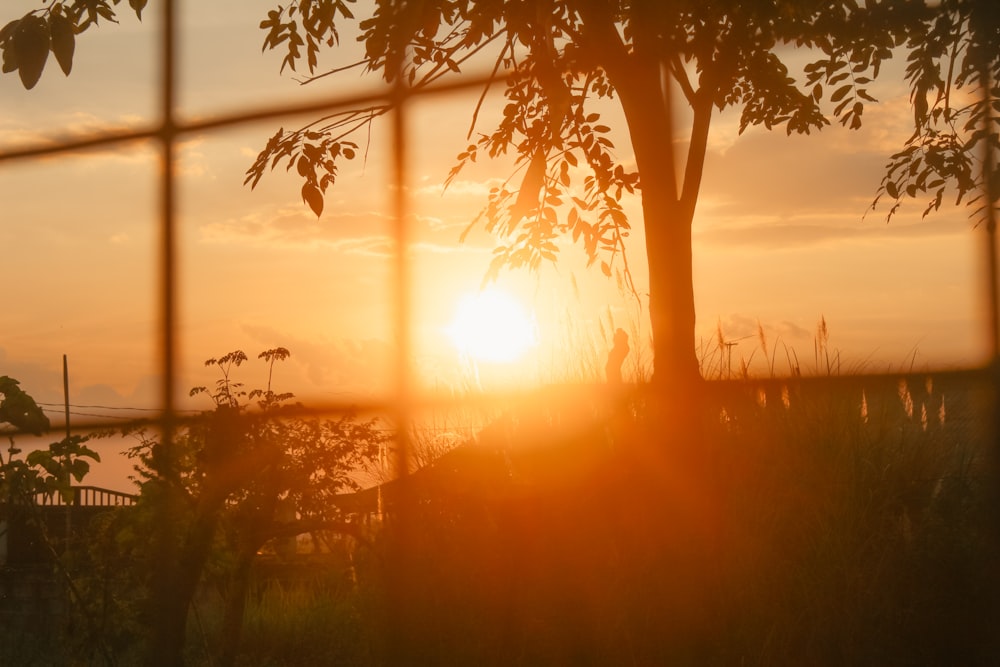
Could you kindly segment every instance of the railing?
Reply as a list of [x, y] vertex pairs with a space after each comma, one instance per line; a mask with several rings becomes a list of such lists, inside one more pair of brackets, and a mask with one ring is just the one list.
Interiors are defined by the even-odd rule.
[[137, 499], [135, 495], [94, 486], [71, 486], [72, 498], [68, 503], [61, 493], [57, 492], [36, 494], [35, 503], [40, 506], [104, 507], [123, 506], [130, 506], [135, 504]]

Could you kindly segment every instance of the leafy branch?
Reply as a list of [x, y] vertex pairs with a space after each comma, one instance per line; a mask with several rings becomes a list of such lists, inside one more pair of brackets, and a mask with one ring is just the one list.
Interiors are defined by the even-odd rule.
[[[30, 11], [20, 18], [8, 22], [0, 31], [0, 51], [2, 55], [2, 73], [17, 72], [25, 89], [32, 89], [39, 81], [51, 51], [64, 74], [68, 76], [72, 69], [77, 35], [99, 24], [101, 20], [117, 23], [115, 8], [121, 0], [52, 0], [47, 0], [44, 7]], [[129, 0], [129, 5], [139, 20], [148, 0]]]
[[940, 208], [949, 189], [954, 192], [956, 206], [964, 200], [971, 208], [970, 217], [977, 225], [988, 219], [987, 208], [994, 206], [1000, 194], [1000, 176], [988, 167], [984, 156], [1000, 152], [1000, 61], [1000, 19], [992, 3], [978, 0], [948, 0], [920, 15], [906, 35], [908, 54], [905, 76], [909, 85], [914, 117], [914, 131], [901, 150], [891, 156], [870, 211], [874, 210], [884, 195], [893, 201], [886, 216], [887, 223], [896, 214], [903, 199], [926, 195], [923, 217]]

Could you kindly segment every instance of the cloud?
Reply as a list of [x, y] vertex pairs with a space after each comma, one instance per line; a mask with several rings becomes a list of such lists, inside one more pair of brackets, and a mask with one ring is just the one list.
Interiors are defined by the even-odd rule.
[[[378, 212], [366, 211], [326, 214], [318, 221], [309, 211], [299, 207], [285, 207], [270, 214], [257, 212], [242, 217], [208, 222], [199, 228], [201, 242], [209, 244], [238, 244], [258, 247], [299, 249], [324, 248], [345, 254], [369, 257], [390, 258], [395, 254], [395, 239], [391, 233], [392, 221], [387, 215]], [[435, 216], [417, 216], [410, 230], [411, 251], [432, 254], [481, 253], [493, 250], [492, 237], [471, 239], [459, 244], [459, 228], [464, 229], [468, 222], [448, 223]]]
[[319, 220], [303, 207], [284, 207], [270, 213], [253, 213], [242, 217], [205, 223], [199, 229], [201, 240], [207, 243], [240, 243], [258, 246], [284, 245], [290, 247], [311, 247], [321, 245], [342, 244], [346, 241], [353, 241], [389, 238], [384, 234], [372, 234], [373, 230], [389, 230], [388, 218], [382, 213], [370, 212], [328, 213]]
[[321, 389], [323, 393], [370, 393], [374, 391], [386, 391], [389, 382], [392, 347], [385, 341], [371, 338], [324, 340], [309, 339], [265, 326], [245, 324], [242, 328], [246, 333], [266, 346], [281, 345], [289, 349], [292, 354], [288, 362], [298, 368], [313, 387]]
[[395, 253], [395, 243], [393, 239], [387, 236], [368, 236], [370, 237], [352, 238], [327, 243], [328, 246], [337, 251], [353, 255], [382, 258], [392, 258]]
[[179, 167], [178, 173], [184, 176], [215, 180], [216, 176], [209, 167], [209, 163], [203, 150], [205, 142], [205, 137], [195, 137], [179, 141], [177, 146]]
[[774, 325], [774, 331], [780, 338], [789, 339], [808, 340], [812, 338], [812, 332], [788, 320], [783, 320]]
[[430, 184], [417, 187], [412, 190], [414, 195], [468, 195], [482, 198], [484, 203], [491, 189], [502, 185], [503, 180], [498, 178], [490, 178], [483, 180], [457, 179], [452, 181], [445, 189], [443, 181], [434, 182]]
[[[60, 141], [84, 139], [105, 133], [118, 133], [142, 129], [149, 126], [149, 121], [133, 114], [127, 114], [108, 120], [85, 112], [73, 112], [56, 114], [39, 120], [31, 126], [26, 126], [11, 115], [0, 117], [0, 145], [9, 148], [22, 148], [39, 145], [50, 145]], [[155, 156], [146, 150], [123, 150], [120, 145], [114, 145], [106, 148], [90, 149], [79, 155], [88, 160], [99, 160], [129, 163], [146, 162]], [[133, 149], [137, 146], [147, 147], [152, 145], [147, 141], [141, 141], [129, 145]], [[46, 160], [65, 160], [65, 154], [41, 159]]]
[[[812, 332], [788, 320], [784, 320], [774, 323], [763, 321], [758, 317], [747, 315], [743, 313], [731, 313], [719, 318], [717, 327], [721, 326], [724, 338], [728, 341], [736, 342], [746, 340], [749, 347], [759, 345], [759, 333], [762, 328], [768, 345], [773, 345], [778, 339], [789, 340], [811, 340]], [[712, 336], [716, 336], [716, 329], [712, 329]]]
[[785, 249], [832, 244], [845, 241], [874, 242], [948, 236], [967, 233], [969, 228], [968, 224], [948, 224], [940, 220], [929, 220], [916, 223], [902, 224], [866, 221], [852, 225], [831, 223], [810, 224], [805, 222], [792, 222], [784, 220], [760, 220], [756, 224], [739, 226], [718, 226], [705, 229], [695, 229], [694, 238], [697, 243], [721, 247], [752, 247], [768, 249]]
[[410, 245], [412, 252], [443, 255], [450, 254], [463, 254], [470, 253], [487, 255], [492, 253], [491, 248], [485, 247], [479, 247], [466, 244], [459, 245], [453, 244], [446, 244], [426, 242], [417, 242]]
[[63, 402], [61, 369], [51, 364], [44, 364], [31, 361], [22, 361], [9, 358], [6, 349], [0, 347], [0, 375], [5, 375], [18, 381], [21, 389], [40, 402]]

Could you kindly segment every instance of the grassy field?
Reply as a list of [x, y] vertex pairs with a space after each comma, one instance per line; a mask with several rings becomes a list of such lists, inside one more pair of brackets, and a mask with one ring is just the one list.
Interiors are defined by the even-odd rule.
[[262, 582], [252, 605], [242, 665], [350, 664], [542, 665], [994, 665], [1000, 658], [994, 465], [986, 455], [992, 443], [990, 394], [965, 376], [866, 378], [832, 378], [826, 383], [778, 380], [708, 384], [695, 416], [692, 401], [645, 395], [558, 394], [512, 407], [472, 444], [427, 475], [417, 475], [412, 508], [388, 508], [389, 518], [372, 531], [373, 545], [353, 547], [298, 579]]
[[[367, 542], [332, 540], [325, 552], [283, 563], [277, 555], [261, 564], [248, 607], [239, 664], [248, 666], [424, 664], [448, 665], [1000, 665], [1000, 581], [994, 420], [995, 400], [984, 373], [708, 382], [699, 390], [665, 396], [634, 387], [616, 393], [602, 387], [553, 388], [497, 408], [486, 429], [412, 476], [407, 496], [387, 486], [382, 497], [385, 516], [369, 524]], [[77, 618], [0, 638], [1, 664], [136, 664], [137, 606], [128, 599], [129, 563], [106, 562], [80, 591], [119, 615], [83, 622]], [[219, 590], [207, 580], [190, 623], [188, 664], [212, 666], [221, 613]], [[93, 632], [102, 632], [102, 651], [93, 650]]]

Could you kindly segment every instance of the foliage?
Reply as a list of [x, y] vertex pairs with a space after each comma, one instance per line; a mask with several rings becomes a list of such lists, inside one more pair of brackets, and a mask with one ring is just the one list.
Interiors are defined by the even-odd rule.
[[[146, 577], [157, 577], [148, 539], [171, 492], [180, 497], [177, 517], [178, 562], [184, 565], [177, 594], [183, 598], [177, 612], [187, 617], [199, 585], [214, 584], [223, 596], [226, 612], [217, 651], [219, 664], [232, 664], [237, 651], [252, 561], [268, 542], [310, 532], [329, 531], [356, 534], [334, 500], [337, 495], [360, 488], [354, 474], [377, 457], [385, 439], [374, 420], [361, 421], [348, 414], [337, 419], [308, 419], [290, 415], [292, 394], [274, 392], [271, 382], [275, 363], [290, 358], [289, 350], [280, 347], [264, 351], [257, 358], [267, 363], [268, 377], [265, 387], [248, 391], [234, 374], [249, 358], [239, 349], [204, 363], [219, 370], [219, 378], [212, 388], [194, 387], [190, 395], [207, 395], [215, 406], [174, 434], [168, 451], [158, 437], [142, 429], [130, 431], [140, 442], [129, 450], [141, 491], [137, 509], [128, 520], [108, 527], [100, 547], [105, 553], [132, 560]], [[121, 612], [134, 609], [138, 590], [140, 599], [149, 581], [136, 583], [135, 572], [120, 583]], [[146, 614], [164, 614], [168, 611], [147, 609]]]
[[954, 192], [957, 205], [965, 199], [976, 224], [988, 219], [987, 211], [1000, 197], [1000, 176], [993, 167], [1000, 144], [998, 125], [1000, 121], [1000, 10], [992, 0], [942, 0], [932, 9], [914, 13], [906, 25], [904, 46], [908, 53], [905, 75], [913, 108], [913, 132], [902, 150], [892, 155], [872, 209], [884, 195], [893, 202], [886, 216], [888, 221], [895, 214], [904, 198], [927, 197], [923, 215], [940, 208], [949, 188]]
[[[605, 256], [601, 269], [610, 276], [612, 262], [623, 253], [630, 226], [621, 206], [622, 195], [638, 190], [641, 172], [618, 158], [601, 110], [617, 97], [633, 95], [624, 64], [649, 58], [663, 65], [696, 113], [742, 105], [741, 132], [751, 125], [786, 126], [788, 132], [808, 132], [829, 123], [819, 106], [826, 85], [833, 87], [834, 115], [851, 128], [859, 128], [864, 104], [875, 100], [866, 90], [869, 69], [875, 74], [898, 42], [889, 29], [893, 17], [884, 12], [865, 15], [849, 1], [823, 6], [784, 2], [752, 3], [588, 3], [560, 0], [526, 4], [507, 2], [476, 3], [440, 1], [413, 4], [386, 0], [374, 3], [370, 17], [358, 20], [344, 1], [311, 0], [274, 9], [260, 25], [265, 32], [264, 48], [283, 50], [282, 70], [304, 64], [311, 82], [346, 69], [361, 68], [389, 82], [401, 79], [414, 89], [425, 88], [492, 54], [493, 75], [486, 87], [502, 83], [507, 101], [499, 127], [479, 136], [460, 153], [446, 183], [477, 157], [516, 153], [521, 187], [506, 184], [493, 190], [478, 221], [512, 243], [498, 247], [489, 275], [503, 266], [538, 266], [542, 260], [556, 260], [556, 238], [565, 233], [582, 244], [591, 262]], [[248, 172], [247, 182], [255, 186], [265, 170], [283, 162], [304, 176], [303, 196], [318, 216], [322, 211], [321, 193], [333, 182], [339, 141], [389, 110], [385, 104], [326, 116], [296, 131], [278, 130]], [[341, 24], [355, 19], [365, 50], [364, 60], [316, 75], [320, 48], [339, 45]], [[824, 56], [805, 66], [805, 88], [790, 77], [781, 46], [815, 47]], [[701, 167], [698, 156], [689, 161], [686, 177], [695, 187], [685, 195], [693, 208]], [[696, 118], [692, 140], [702, 142], [709, 117]], [[645, 140], [644, 131], [629, 121], [633, 142]], [[586, 171], [582, 190], [571, 185], [582, 169]], [[480, 109], [476, 106], [469, 135], [473, 136]], [[656, 90], [642, 91], [654, 101]]]
[[23, 433], [39, 436], [49, 429], [49, 420], [31, 396], [21, 389], [18, 381], [3, 375], [0, 379], [0, 423], [7, 423], [17, 430], [7, 434], [10, 444], [6, 461], [0, 454], [0, 498], [25, 503], [32, 503], [38, 494], [52, 495], [59, 492], [67, 503], [72, 500], [72, 481], [80, 482], [90, 470], [90, 461], [100, 462], [100, 456], [83, 444], [89, 440], [89, 436], [72, 435], [50, 444], [47, 449], [31, 451], [22, 459], [14, 457], [23, 452], [15, 446], [15, 433]]
[[[3, 62], [2, 71], [6, 73], [17, 71], [23, 86], [28, 89], [33, 88], [41, 77], [50, 52], [54, 55], [61, 70], [68, 76], [72, 69], [77, 35], [104, 21], [117, 22], [114, 8], [122, 0], [55, 0], [47, 0], [42, 7], [30, 11], [22, 17], [8, 22], [0, 31], [0, 47]], [[129, 0], [129, 5], [139, 19], [148, 0]]]
[[[334, 420], [308, 420], [283, 416], [289, 403], [294, 394], [274, 392], [271, 382], [275, 363], [290, 358], [290, 351], [280, 347], [261, 352], [258, 356], [268, 366], [268, 381], [264, 388], [246, 391], [244, 383], [235, 380], [231, 373], [249, 359], [240, 349], [206, 361], [205, 366], [217, 366], [220, 376], [213, 389], [195, 387], [189, 392], [192, 396], [204, 394], [211, 398], [215, 407], [180, 436], [181, 461], [177, 471], [186, 494], [192, 498], [206, 492], [223, 496], [230, 509], [264, 506], [279, 499], [292, 503], [301, 519], [331, 519], [338, 510], [328, 502], [333, 495], [360, 488], [351, 473], [376, 457], [385, 440], [374, 419], [359, 421], [349, 414]], [[157, 441], [145, 437], [129, 454], [138, 461], [136, 471], [142, 481], [164, 482], [167, 474], [156, 455]], [[264, 542], [273, 517], [262, 516], [257, 527]], [[271, 497], [266, 502], [259, 494]]]
[[[357, 68], [394, 86], [390, 101], [472, 71], [490, 71], [472, 115], [466, 145], [444, 182], [447, 187], [470, 162], [512, 154], [516, 169], [507, 181], [491, 190], [486, 204], [469, 228], [482, 224], [500, 239], [483, 280], [494, 278], [502, 268], [535, 267], [557, 260], [560, 237], [569, 237], [606, 276], [618, 275], [638, 297], [625, 247], [634, 223], [625, 215], [624, 196], [641, 197], [649, 274], [649, 301], [656, 381], [696, 381], [698, 374], [694, 337], [695, 315], [691, 237], [713, 115], [728, 108], [740, 109], [740, 133], [753, 125], [805, 134], [837, 120], [850, 129], [860, 128], [865, 104], [876, 101], [868, 89], [896, 48], [903, 44], [913, 19], [931, 11], [921, 2], [795, 2], [784, 0], [753, 2], [543, 0], [535, 3], [378, 0], [362, 18], [353, 2], [308, 0], [274, 9], [260, 25], [265, 34], [263, 48], [283, 53], [282, 68], [306, 70], [306, 84]], [[247, 173], [246, 182], [255, 186], [265, 171], [282, 164], [304, 176], [303, 197], [317, 216], [322, 213], [322, 194], [334, 180], [338, 146], [391, 108], [389, 102], [331, 113], [296, 130], [281, 129], [272, 137]], [[346, 26], [354, 24], [365, 51], [361, 61], [322, 70], [317, 56], [324, 48], [338, 46]], [[489, 90], [501, 87], [506, 101], [498, 125], [480, 131], [480, 112]], [[624, 127], [634, 152], [634, 161], [617, 152], [607, 111], [617, 104], [624, 114]], [[678, 96], [691, 110], [689, 125], [681, 127], [674, 103]], [[789, 68], [801, 50], [809, 59], [797, 79]], [[675, 155], [675, 146], [687, 144], [686, 156]]]
[[[66, 586], [66, 597], [77, 612], [85, 605], [60, 556], [65, 554], [68, 539], [56, 539], [49, 534], [49, 529], [38, 505], [39, 496], [54, 497], [57, 493], [65, 504], [70, 505], [74, 500], [73, 482], [80, 483], [89, 472], [91, 463], [100, 461], [99, 454], [86, 446], [89, 436], [69, 435], [45, 448], [31, 451], [21, 459], [19, 455], [23, 452], [15, 445], [15, 436], [22, 434], [41, 436], [47, 432], [50, 425], [47, 417], [31, 396], [21, 389], [18, 381], [4, 375], [0, 379], [0, 421], [15, 428], [5, 431], [9, 444], [6, 459], [0, 452], [0, 539], [7, 539], [7, 531], [15, 525], [20, 527], [18, 536], [25, 541], [34, 541], [45, 549], [45, 559], [39, 565], [52, 568]], [[32, 661], [43, 655], [42, 660], [55, 660], [64, 653], [62, 647], [35, 648], [29, 652]], [[88, 616], [84, 615], [83, 629], [91, 630]], [[103, 651], [103, 644], [97, 643], [90, 648], [95, 652]], [[5, 650], [0, 652], [0, 659], [7, 659], [9, 646], [5, 646]], [[16, 657], [13, 662], [21, 664], [21, 657]], [[8, 636], [3, 644], [13, 644]], [[27, 529], [30, 538], [20, 531]], [[15, 647], [13, 656], [19, 656]]]
[[0, 381], [0, 394], [3, 394], [3, 399], [0, 403], [0, 421], [9, 424], [20, 431], [31, 434], [40, 435], [49, 428], [49, 420], [35, 402], [33, 398], [21, 389], [18, 381], [7, 376], [1, 376]]
[[[995, 525], [988, 454], [992, 439], [976, 428], [976, 400], [989, 386], [986, 377], [911, 377], [900, 385], [894, 378], [772, 379], [710, 384], [701, 441], [662, 443], [661, 407], [650, 394], [632, 394], [618, 414], [609, 414], [607, 404], [547, 393], [515, 405], [459, 457], [445, 456], [435, 470], [413, 475], [417, 533], [408, 543], [410, 559], [403, 583], [378, 561], [356, 567], [356, 584], [317, 594], [315, 579], [266, 586], [252, 606], [253, 623], [259, 623], [249, 664], [329, 653], [349, 664], [396, 664], [385, 656], [400, 629], [382, 625], [392, 610], [409, 625], [408, 662], [441, 665], [619, 664], [624, 659], [634, 664], [881, 665], [995, 664], [1000, 648], [994, 630], [998, 618]], [[391, 519], [375, 548], [389, 552], [396, 535]], [[400, 598], [385, 594], [385, 582], [406, 587]], [[303, 627], [319, 627], [315, 635], [302, 636]]]

